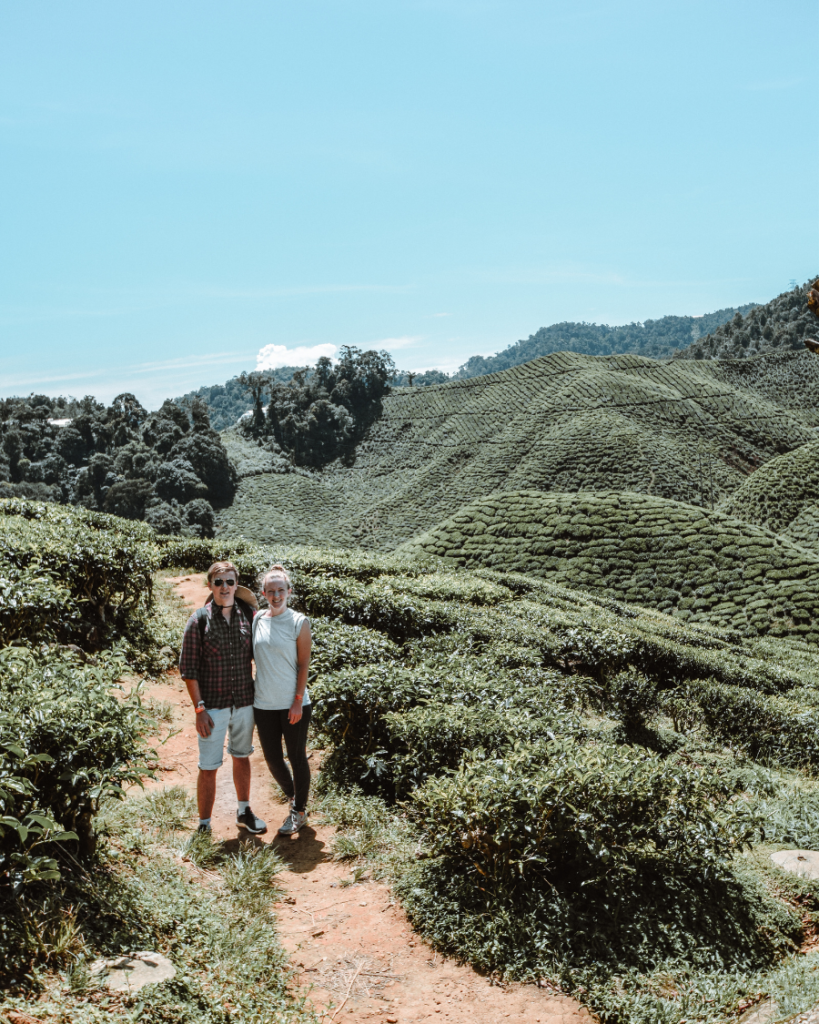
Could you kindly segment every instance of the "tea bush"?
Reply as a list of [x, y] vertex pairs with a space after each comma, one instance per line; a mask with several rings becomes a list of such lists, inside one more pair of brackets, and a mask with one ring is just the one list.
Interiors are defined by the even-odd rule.
[[[544, 493], [530, 491], [498, 493], [462, 507], [454, 516], [401, 546], [400, 553], [421, 558], [436, 557], [467, 568], [507, 566], [562, 585], [592, 591], [618, 600], [657, 609], [686, 621], [706, 623], [747, 635], [793, 636], [816, 644], [819, 639], [819, 555], [759, 527], [730, 516], [657, 497], [624, 493]], [[733, 506], [735, 515], [741, 515], [741, 508]]]
[[33, 564], [22, 568], [12, 565], [7, 565], [0, 569], [0, 646], [38, 641], [56, 641], [62, 636], [70, 635], [72, 621], [65, 622], [66, 610], [70, 597], [69, 589], [59, 584], [50, 573]]
[[704, 721], [714, 736], [734, 746], [755, 760], [797, 767], [819, 767], [819, 707], [814, 703], [813, 707], [779, 696], [764, 697], [746, 689], [740, 689], [716, 683], [711, 683], [702, 687], [700, 701]]
[[[52, 653], [38, 654], [23, 648], [6, 647], [0, 651], [0, 729], [6, 748], [3, 781], [8, 790], [3, 799], [3, 815], [21, 822], [33, 814], [43, 814], [62, 829], [76, 834], [79, 853], [89, 857], [94, 847], [92, 820], [103, 797], [124, 795], [124, 786], [138, 781], [146, 769], [143, 737], [149, 718], [136, 695], [124, 700], [112, 692], [125, 666], [117, 657], [103, 656], [97, 665], [81, 665], [75, 657]], [[2, 838], [2, 872], [9, 882], [10, 858], [18, 853], [13, 829]], [[20, 843], [26, 838], [18, 833]]]
[[568, 876], [584, 883], [602, 881], [608, 872], [633, 870], [638, 861], [654, 857], [678, 865], [697, 866], [706, 876], [751, 842], [753, 826], [724, 807], [729, 793], [706, 772], [677, 761], [622, 747], [581, 746], [566, 742], [516, 748], [504, 757], [471, 756], [456, 773], [431, 779], [412, 795], [412, 814], [422, 826], [432, 855], [444, 857], [454, 873], [467, 873], [492, 885], [517, 881], [529, 887], [537, 877]]
[[[397, 391], [385, 399], [383, 414], [346, 458], [314, 474], [263, 473], [242, 480], [232, 506], [218, 513], [218, 533], [245, 537], [265, 545], [310, 544], [389, 551], [439, 525], [478, 499], [521, 491], [639, 493], [706, 509], [732, 494], [761, 465], [816, 439], [812, 429], [819, 424], [815, 400], [819, 363], [810, 353], [764, 354], [747, 360], [658, 362], [629, 355], [597, 357], [561, 351], [486, 377]], [[450, 548], [458, 545], [454, 529]]]
[[[141, 523], [134, 523], [101, 513], [76, 508], [15, 500], [2, 500], [0, 504], [0, 552], [5, 563], [19, 574], [26, 570], [45, 572], [63, 588], [54, 594], [67, 593], [59, 612], [51, 616], [50, 631], [59, 639], [93, 649], [98, 648], [127, 632], [130, 623], [144, 615], [151, 602], [153, 577], [157, 565], [153, 530]], [[18, 629], [18, 636], [32, 642], [42, 639], [31, 630]]]

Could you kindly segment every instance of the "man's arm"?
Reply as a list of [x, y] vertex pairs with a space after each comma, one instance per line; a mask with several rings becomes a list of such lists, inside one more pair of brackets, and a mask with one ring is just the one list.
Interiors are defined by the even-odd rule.
[[[196, 727], [198, 734], [205, 738], [209, 736], [213, 728], [214, 724], [210, 714], [205, 710], [195, 712]], [[194, 679], [184, 679], [191, 700], [195, 708], [202, 699], [198, 680]]]
[[[189, 619], [184, 632], [179, 665], [180, 673], [185, 683], [194, 708], [202, 699], [198, 678], [201, 661], [201, 650], [202, 646], [197, 613], [193, 613]], [[199, 735], [207, 739], [213, 729], [213, 720], [206, 710], [195, 713], [196, 728]]]

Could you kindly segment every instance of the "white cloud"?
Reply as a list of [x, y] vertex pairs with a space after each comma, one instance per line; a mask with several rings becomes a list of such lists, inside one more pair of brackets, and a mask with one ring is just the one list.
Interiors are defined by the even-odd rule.
[[414, 344], [423, 339], [423, 336], [403, 336], [399, 337], [386, 338], [372, 343], [367, 347], [373, 349], [384, 349], [388, 351], [393, 351], [413, 346]]
[[328, 343], [311, 346], [297, 346], [292, 348], [282, 345], [269, 344], [260, 349], [257, 355], [256, 371], [274, 369], [286, 366], [296, 366], [313, 365], [320, 357], [324, 356], [332, 358], [337, 350], [337, 346]]

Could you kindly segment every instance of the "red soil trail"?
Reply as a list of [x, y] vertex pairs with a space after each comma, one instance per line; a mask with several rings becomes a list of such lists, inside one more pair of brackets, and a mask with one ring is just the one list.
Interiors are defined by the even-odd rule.
[[[498, 985], [473, 970], [438, 954], [415, 933], [387, 885], [369, 879], [341, 887], [352, 878], [348, 867], [333, 860], [329, 851], [335, 829], [313, 821], [294, 837], [279, 837], [276, 831], [287, 812], [258, 748], [251, 758], [253, 773], [252, 808], [270, 826], [267, 834], [252, 841], [273, 844], [289, 866], [277, 877], [286, 897], [276, 906], [279, 935], [296, 971], [296, 983], [324, 1020], [354, 1024], [377, 1021], [395, 1022], [446, 1021], [450, 1024], [494, 1024], [507, 1021], [548, 1024], [593, 1024], [593, 1016], [570, 997], [530, 985]], [[174, 670], [150, 690], [152, 697], [172, 703], [175, 729], [182, 730], [160, 748], [159, 787], [181, 784], [195, 794], [197, 767], [194, 715], [182, 680]], [[242, 833], [235, 825], [235, 797], [228, 757], [217, 777], [217, 799], [212, 821], [215, 836], [238, 847]], [[206, 593], [202, 574], [171, 579], [177, 592], [191, 608], [203, 604]]]

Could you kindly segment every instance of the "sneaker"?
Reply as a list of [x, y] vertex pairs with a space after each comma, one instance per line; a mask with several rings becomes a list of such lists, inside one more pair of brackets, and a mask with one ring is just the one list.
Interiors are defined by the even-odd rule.
[[296, 833], [307, 821], [308, 815], [308, 811], [299, 812], [292, 808], [290, 812], [282, 825], [278, 830], [279, 834], [286, 835], [290, 835]]
[[238, 826], [244, 828], [253, 835], [267, 833], [267, 826], [265, 822], [257, 817], [252, 811], [249, 806], [240, 816], [237, 812], [236, 822]]
[[212, 828], [210, 824], [199, 823], [197, 830], [197, 834], [212, 834]]

